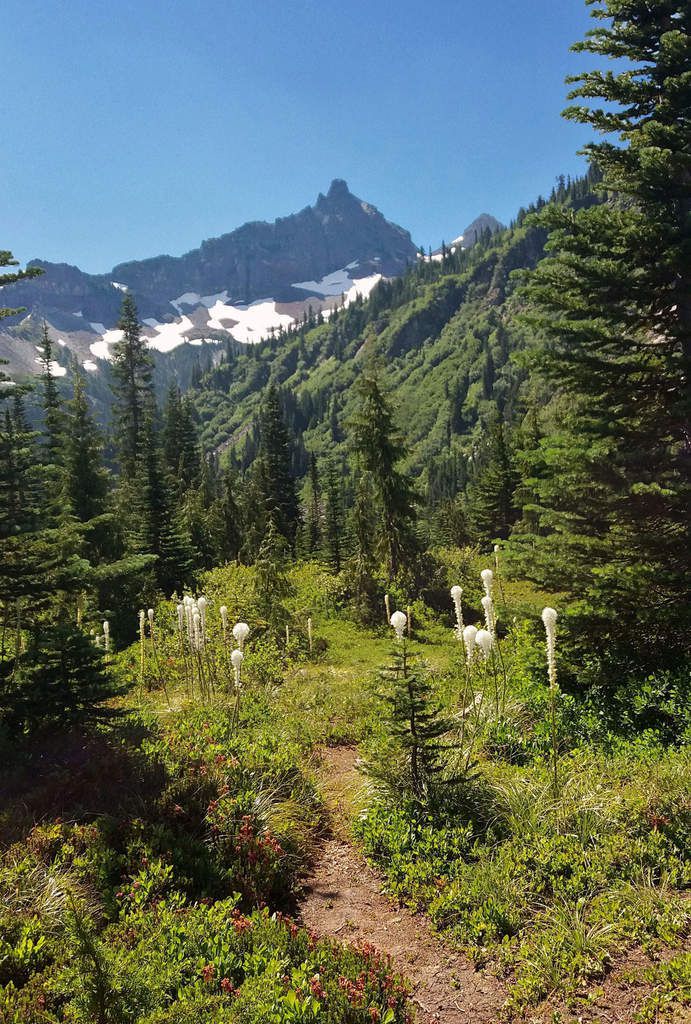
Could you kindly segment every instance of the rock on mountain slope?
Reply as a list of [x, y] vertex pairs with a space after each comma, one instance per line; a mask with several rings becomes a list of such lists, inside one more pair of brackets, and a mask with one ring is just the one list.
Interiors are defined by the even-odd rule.
[[330, 309], [361, 294], [365, 298], [379, 279], [400, 274], [418, 255], [408, 232], [388, 221], [376, 208], [352, 195], [344, 181], [335, 179], [326, 195], [320, 194], [315, 204], [273, 223], [250, 222], [232, 232], [203, 242], [200, 247], [179, 257], [163, 256], [121, 264], [105, 275], [90, 275], [71, 265], [32, 261], [46, 270], [42, 277], [7, 288], [2, 297], [9, 305], [26, 307], [27, 312], [0, 331], [0, 356], [10, 360], [10, 372], [24, 374], [36, 369], [36, 341], [42, 319], [50, 325], [59, 363], [65, 368], [73, 357], [89, 372], [95, 373], [119, 334], [114, 331], [124, 290], [133, 292], [151, 349], [166, 353], [182, 344], [232, 340], [250, 343], [301, 318], [311, 305], [313, 310]]

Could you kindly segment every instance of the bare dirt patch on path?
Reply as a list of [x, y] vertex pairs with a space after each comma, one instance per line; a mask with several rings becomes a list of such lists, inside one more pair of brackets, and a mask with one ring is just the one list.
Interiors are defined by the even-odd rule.
[[357, 849], [348, 841], [347, 818], [362, 783], [356, 769], [356, 752], [351, 748], [342, 747], [325, 750], [322, 775], [324, 793], [331, 815], [332, 829], [318, 849], [310, 874], [306, 877], [299, 912], [302, 922], [321, 936], [329, 936], [345, 942], [368, 942], [391, 957], [394, 968], [410, 980], [419, 1024], [496, 1024], [506, 997], [505, 987], [492, 975], [476, 970], [466, 958], [443, 943], [431, 931], [427, 921], [388, 899], [381, 891], [381, 880]]

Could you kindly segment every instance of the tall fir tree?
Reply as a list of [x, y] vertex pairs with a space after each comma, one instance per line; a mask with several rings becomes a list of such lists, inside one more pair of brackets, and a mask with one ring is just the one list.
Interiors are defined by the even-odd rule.
[[407, 476], [400, 470], [399, 464], [407, 453], [402, 438], [394, 424], [393, 411], [375, 372], [364, 371], [357, 383], [358, 409], [351, 421], [350, 445], [360, 472], [369, 476], [373, 485], [377, 520], [377, 552], [390, 578], [395, 578], [401, 569], [410, 567], [419, 550], [415, 530], [416, 519], [414, 490]]
[[326, 555], [333, 572], [338, 573], [341, 569], [344, 548], [343, 541], [344, 522], [341, 480], [333, 460], [329, 460], [326, 470], [324, 516], [324, 538]]
[[295, 479], [292, 472], [292, 455], [293, 443], [286, 427], [278, 391], [272, 385], [267, 392], [262, 409], [260, 423], [260, 444], [258, 462], [258, 484], [266, 521], [271, 521], [280, 535], [284, 537], [292, 550], [294, 550], [299, 517], [299, 506]]
[[123, 332], [123, 337], [113, 345], [111, 366], [113, 391], [116, 399], [114, 409], [119, 456], [121, 472], [130, 478], [134, 477], [146, 420], [154, 406], [153, 385], [153, 364], [145, 341], [141, 337], [137, 309], [134, 299], [128, 291], [123, 298], [118, 328]]
[[57, 466], [59, 462], [62, 448], [62, 435], [64, 424], [64, 412], [53, 368], [54, 353], [47, 324], [44, 320], [42, 331], [42, 338], [40, 350], [40, 364], [41, 368], [40, 381], [41, 404], [43, 415], [44, 437], [44, 446], [47, 463]]
[[621, 62], [619, 69], [590, 71], [570, 79], [575, 86], [569, 97], [603, 104], [572, 105], [564, 114], [608, 136], [586, 147], [586, 153], [601, 168], [603, 203], [576, 211], [567, 205], [547, 207], [539, 221], [550, 229], [549, 258], [540, 263], [529, 285], [533, 321], [548, 339], [541, 352], [541, 370], [556, 392], [551, 417], [545, 412], [546, 437], [540, 442], [540, 472], [535, 477], [539, 526], [536, 534], [522, 534], [522, 568], [544, 584], [571, 592], [577, 628], [595, 631], [621, 677], [627, 665], [645, 670], [675, 661], [686, 653], [691, 629], [686, 595], [689, 569], [688, 507], [691, 449], [688, 444], [691, 341], [691, 83], [689, 36], [691, 15], [687, 0], [592, 0], [592, 14], [599, 24], [574, 49]]
[[321, 484], [316, 454], [309, 452], [309, 498], [307, 512], [307, 549], [310, 555], [318, 554], [321, 548], [322, 538], [322, 505]]
[[498, 539], [507, 539], [517, 516], [514, 493], [519, 481], [505, 423], [499, 415], [495, 415], [488, 426], [486, 439], [478, 454], [479, 464], [466, 491], [466, 507], [468, 523], [475, 540], [485, 546]]
[[102, 463], [103, 442], [89, 409], [84, 376], [79, 372], [74, 372], [73, 399], [68, 403], [64, 420], [64, 439], [63, 456], [65, 479], [65, 493], [71, 514], [80, 522], [85, 523], [104, 513], [108, 486], [108, 474]]

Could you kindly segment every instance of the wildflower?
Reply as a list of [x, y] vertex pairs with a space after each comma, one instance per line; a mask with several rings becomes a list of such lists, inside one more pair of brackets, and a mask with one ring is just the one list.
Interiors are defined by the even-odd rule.
[[550, 688], [555, 688], [557, 676], [556, 669], [556, 657], [555, 653], [556, 639], [556, 622], [558, 616], [556, 610], [550, 607], [545, 607], [542, 612], [542, 620], [544, 624], [546, 633], [546, 642], [548, 669]]
[[154, 610], [153, 608], [149, 608], [147, 614], [150, 624], [153, 624], [154, 618]]
[[477, 628], [473, 625], [469, 625], [464, 628], [462, 636], [465, 645], [468, 663], [471, 662], [475, 647], [478, 633]]
[[463, 591], [461, 587], [456, 585], [451, 588], [450, 594], [454, 605], [457, 626], [455, 631], [457, 639], [461, 639], [464, 627], [462, 611], [462, 595]]
[[480, 600], [484, 611], [486, 627], [487, 631], [494, 635], [496, 625], [493, 601], [490, 595], [486, 595]]
[[104, 645], [105, 651], [108, 652], [110, 644], [110, 630], [109, 621], [105, 620], [103, 623]]
[[215, 973], [215, 965], [212, 963], [208, 963], [202, 967], [201, 972], [204, 984], [209, 984], [213, 981]]
[[244, 659], [244, 655], [241, 649], [236, 649], [232, 651], [230, 658], [234, 670], [235, 678], [235, 685], [239, 690], [241, 683], [241, 669]]
[[234, 638], [238, 644], [238, 647], [241, 653], [244, 648], [244, 644], [250, 632], [250, 628], [247, 623], [242, 621], [235, 624], [232, 631]]
[[488, 630], [483, 629], [478, 631], [475, 638], [476, 643], [483, 653], [485, 659], [488, 659], [493, 645], [493, 638], [492, 633]]
[[236, 990], [234, 986], [228, 977], [224, 977], [220, 983], [221, 990], [227, 995], [231, 995], [235, 994]]
[[311, 617], [308, 617], [307, 624], [308, 641], [309, 649], [310, 653], [312, 653], [313, 645], [312, 622]]
[[387, 619], [390, 623], [391, 616], [390, 605], [390, 600], [388, 592], [384, 596], [385, 609]]
[[220, 615], [222, 622], [224, 633], [226, 631], [228, 623], [228, 610], [226, 605], [222, 605], [219, 610]]
[[395, 611], [390, 618], [390, 624], [394, 629], [398, 640], [402, 640], [407, 622], [407, 617], [402, 611]]
[[492, 570], [488, 568], [481, 571], [481, 579], [487, 596], [491, 598], [492, 594], [492, 589], [494, 574]]
[[178, 631], [182, 633], [184, 625], [185, 611], [185, 606], [181, 603], [176, 606], [177, 617], [178, 625]]
[[144, 610], [140, 608], [139, 615], [139, 626], [140, 638], [141, 636], [143, 639], [145, 626], [146, 616]]

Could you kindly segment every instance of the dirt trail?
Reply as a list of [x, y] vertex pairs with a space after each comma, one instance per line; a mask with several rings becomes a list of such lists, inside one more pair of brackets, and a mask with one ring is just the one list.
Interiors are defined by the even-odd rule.
[[347, 839], [345, 803], [351, 806], [360, 781], [355, 765], [357, 756], [353, 748], [331, 748], [325, 752], [323, 770], [323, 790], [331, 813], [332, 831], [320, 847], [311, 872], [305, 880], [305, 891], [299, 907], [302, 922], [321, 936], [331, 936], [343, 941], [366, 941], [391, 956], [395, 968], [411, 981], [418, 1024], [495, 1024], [506, 995], [505, 989], [495, 977], [476, 970], [463, 956], [449, 948], [433, 935], [426, 920], [393, 903], [381, 893], [381, 880]]

